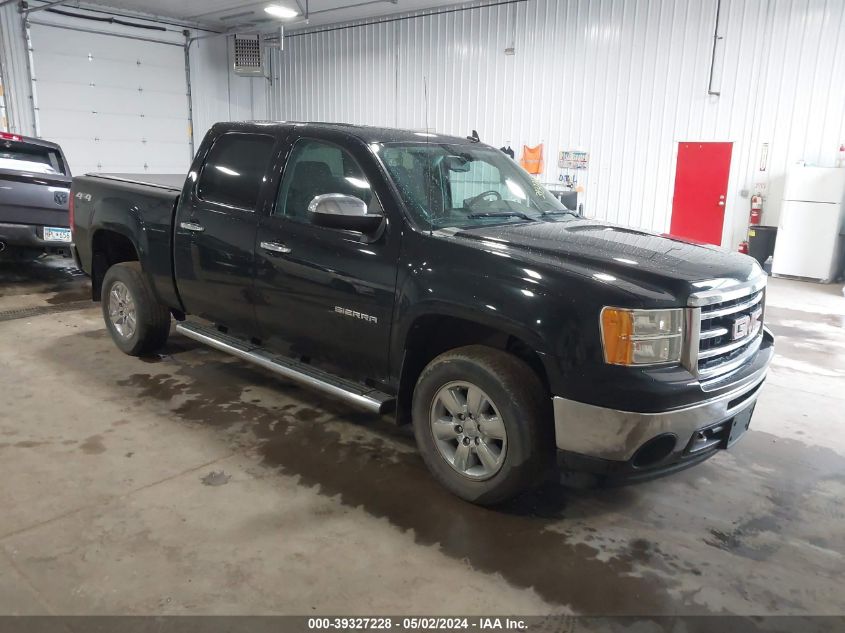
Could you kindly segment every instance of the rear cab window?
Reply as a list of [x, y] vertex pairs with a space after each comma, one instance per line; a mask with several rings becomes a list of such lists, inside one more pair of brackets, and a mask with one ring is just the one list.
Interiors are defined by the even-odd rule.
[[226, 205], [249, 211], [255, 211], [261, 187], [265, 179], [273, 151], [275, 141], [274, 137], [267, 135], [231, 132], [222, 135], [214, 143], [208, 154], [197, 185], [197, 196], [204, 201]]
[[51, 148], [22, 142], [9, 142], [0, 145], [0, 169], [33, 173], [66, 175], [66, 169], [60, 153], [56, 150]]

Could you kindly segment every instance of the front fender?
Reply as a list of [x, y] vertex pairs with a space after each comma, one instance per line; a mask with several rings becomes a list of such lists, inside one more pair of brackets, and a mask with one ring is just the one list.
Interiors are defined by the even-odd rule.
[[453, 317], [484, 326], [517, 338], [538, 355], [542, 362], [551, 388], [556, 390], [564, 379], [564, 374], [577, 364], [600, 353], [597, 318], [593, 324], [596, 332], [585, 332], [586, 324], [584, 313], [590, 303], [583, 292], [567, 292], [572, 287], [562, 288], [558, 280], [550, 280], [515, 260], [439, 240], [428, 238], [432, 240], [425, 245], [415, 244], [405, 250], [397, 282], [397, 297], [391, 341], [391, 362], [393, 375], [398, 375], [411, 330], [421, 318], [433, 316]]

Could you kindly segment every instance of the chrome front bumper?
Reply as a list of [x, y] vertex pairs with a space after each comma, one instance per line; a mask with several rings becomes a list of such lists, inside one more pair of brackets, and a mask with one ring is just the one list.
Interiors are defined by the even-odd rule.
[[755, 403], [759, 395], [759, 389], [769, 368], [765, 367], [756, 374], [750, 377], [738, 388], [726, 394], [685, 408], [655, 413], [640, 413], [610, 409], [558, 397], [553, 397], [556, 442], [558, 449], [596, 458], [625, 462], [631, 459], [638, 448], [653, 438], [668, 433], [676, 436], [675, 450], [681, 450], [688, 445], [694, 433], [703, 428], [729, 419]]

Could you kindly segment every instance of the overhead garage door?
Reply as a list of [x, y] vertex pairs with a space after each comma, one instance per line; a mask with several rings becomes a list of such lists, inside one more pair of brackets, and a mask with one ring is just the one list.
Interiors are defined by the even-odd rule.
[[190, 135], [184, 50], [181, 46], [71, 30], [61, 27], [32, 24], [31, 29], [33, 69], [41, 137], [62, 145], [73, 173], [80, 174], [94, 171], [144, 173], [185, 173], [190, 163]]

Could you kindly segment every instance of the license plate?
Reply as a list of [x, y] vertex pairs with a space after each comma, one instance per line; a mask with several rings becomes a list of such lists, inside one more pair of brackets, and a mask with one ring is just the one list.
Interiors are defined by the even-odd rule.
[[45, 241], [70, 242], [72, 238], [70, 229], [68, 228], [44, 227], [43, 233]]
[[730, 447], [748, 430], [753, 412], [754, 407], [753, 405], [734, 416], [728, 440], [727, 446]]

